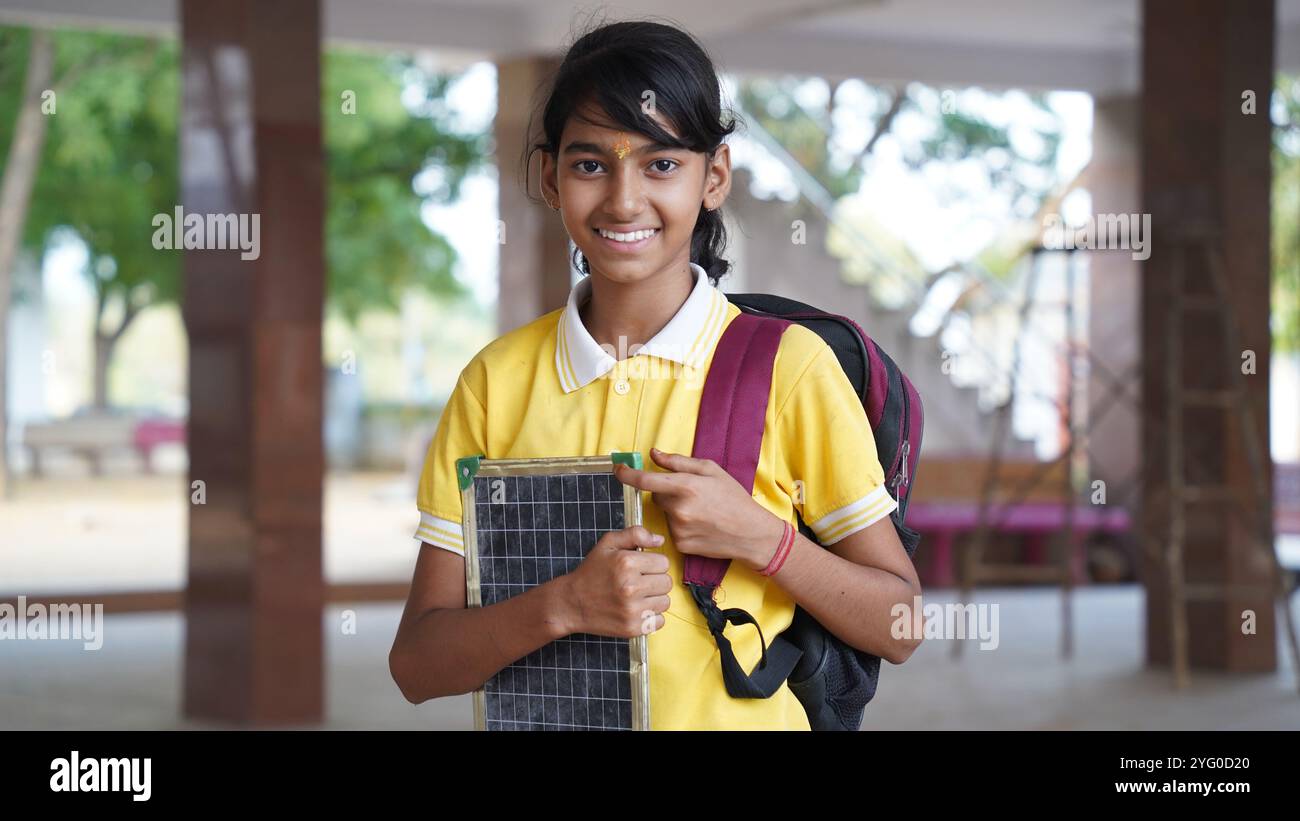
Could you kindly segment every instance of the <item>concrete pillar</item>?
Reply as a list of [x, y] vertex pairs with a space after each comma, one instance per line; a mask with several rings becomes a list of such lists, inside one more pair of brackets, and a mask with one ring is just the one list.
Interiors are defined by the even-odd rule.
[[183, 312], [189, 335], [190, 480], [203, 482], [204, 504], [190, 504], [184, 703], [185, 717], [253, 724], [317, 722], [323, 717], [322, 554], [322, 349], [324, 170], [320, 114], [320, 1], [284, 0], [278, 2], [181, 0], [182, 55], [181, 196], [185, 213], [258, 215], [260, 231], [258, 256], [244, 260], [239, 250], [185, 250]]
[[[498, 63], [498, 104], [494, 129], [499, 175], [499, 216], [504, 240], [500, 247], [498, 322], [498, 333], [503, 334], [565, 304], [570, 288], [570, 266], [568, 254], [568, 236], [558, 214], [541, 201], [538, 186], [541, 153], [534, 156], [527, 181], [516, 173], [522, 151], [532, 138], [527, 132], [529, 117], [535, 106], [542, 104], [546, 83], [560, 62], [553, 57], [526, 57]], [[530, 189], [537, 202], [530, 201], [527, 194]], [[540, 114], [536, 126], [540, 128]]]
[[[1168, 532], [1166, 444], [1166, 324], [1170, 315], [1170, 275], [1175, 261], [1175, 235], [1185, 227], [1203, 222], [1218, 232], [1217, 249], [1226, 256], [1230, 308], [1243, 335], [1240, 345], [1255, 352], [1256, 371], [1246, 378], [1262, 450], [1267, 460], [1269, 357], [1270, 122], [1268, 104], [1273, 83], [1274, 3], [1270, 0], [1144, 0], [1141, 201], [1152, 217], [1153, 251], [1142, 272], [1143, 398], [1148, 414], [1142, 422], [1144, 541], [1153, 550], [1164, 544]], [[1187, 581], [1233, 585], [1233, 590], [1188, 605], [1190, 663], [1195, 667], [1235, 671], [1270, 671], [1276, 668], [1276, 628], [1271, 565], [1252, 545], [1252, 510], [1243, 503], [1198, 502], [1188, 508], [1185, 556]], [[1254, 498], [1253, 478], [1236, 423], [1248, 410], [1205, 407], [1186, 412], [1182, 442], [1188, 484], [1227, 484], [1244, 499]], [[1213, 307], [1185, 312], [1180, 381], [1186, 388], [1223, 389], [1241, 362], [1241, 350], [1230, 350]], [[1145, 565], [1148, 663], [1165, 666], [1171, 660], [1167, 574], [1151, 556]], [[1188, 251], [1185, 291], [1212, 295], [1205, 256]], [[1254, 611], [1256, 632], [1243, 635], [1243, 613]], [[1243, 113], [1243, 93], [1255, 93], [1256, 113]], [[1265, 463], [1266, 485], [1272, 487], [1271, 465]]]
[[[1088, 342], [1092, 358], [1087, 389], [1089, 407], [1094, 411], [1088, 419], [1089, 483], [1098, 479], [1106, 482], [1108, 504], [1122, 505], [1136, 512], [1142, 450], [1140, 445], [1139, 374], [1141, 351], [1141, 262], [1134, 260], [1132, 250], [1088, 250], [1089, 282]], [[1094, 108], [1093, 153], [1087, 174], [1093, 214], [1133, 214], [1142, 211], [1139, 179], [1140, 99], [1131, 96], [1096, 99]]]

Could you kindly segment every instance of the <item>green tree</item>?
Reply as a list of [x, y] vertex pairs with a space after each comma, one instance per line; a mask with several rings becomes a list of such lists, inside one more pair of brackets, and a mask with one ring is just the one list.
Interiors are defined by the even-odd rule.
[[451, 273], [456, 255], [446, 239], [426, 226], [419, 211], [427, 202], [455, 202], [465, 176], [480, 168], [490, 154], [490, 133], [461, 133], [444, 98], [456, 77], [426, 72], [408, 55], [375, 56], [359, 52], [333, 51], [326, 53], [323, 69], [323, 111], [328, 169], [327, 192], [326, 254], [328, 270], [328, 307], [353, 321], [364, 308], [395, 308], [402, 293], [413, 286], [441, 296], [459, 296], [465, 291]]
[[178, 200], [177, 96], [179, 92], [174, 42], [62, 31], [56, 39], [60, 55], [99, 63], [95, 71], [85, 72], [57, 97], [58, 109], [50, 119], [46, 150], [31, 199], [26, 244], [43, 255], [60, 242], [79, 239], [88, 251], [84, 273], [95, 294], [93, 402], [99, 409], [108, 405], [107, 376], [116, 346], [139, 313], [149, 306], [175, 301], [179, 292], [180, 253], [152, 248], [148, 227], [153, 214], [170, 210]]
[[[179, 57], [175, 41], [64, 31], [53, 35], [60, 58], [96, 65], [95, 71], [82, 73], [60, 98], [57, 116], [52, 117], [27, 221], [24, 244], [41, 256], [71, 235], [84, 243], [89, 254], [85, 272], [97, 295], [94, 403], [108, 405], [107, 377], [116, 345], [133, 320], [146, 308], [178, 299], [181, 252], [152, 248], [152, 215], [171, 212], [179, 201], [178, 162]], [[323, 58], [322, 103], [327, 169], [326, 257], [327, 263], [327, 308], [353, 320], [364, 308], [392, 308], [404, 290], [417, 286], [437, 295], [458, 295], [463, 290], [451, 273], [456, 256], [445, 238], [425, 226], [420, 213], [425, 202], [455, 200], [464, 177], [480, 164], [487, 152], [486, 133], [459, 134], [442, 99], [454, 78], [427, 73], [408, 56], [330, 51]], [[22, 30], [8, 29], [5, 40], [23, 38]], [[431, 176], [437, 184], [416, 186]]]
[[[873, 101], [870, 111], [865, 111], [856, 103], [848, 103], [839, 92], [845, 82], [829, 85], [823, 106], [800, 103], [806, 78], [750, 79], [740, 83], [740, 106], [769, 133], [836, 199], [858, 191], [867, 162], [882, 137], [891, 133], [902, 116], [912, 112], [932, 122], [929, 133], [919, 140], [903, 142], [904, 160], [916, 170], [930, 163], [955, 163], [970, 159], [981, 160], [991, 186], [1006, 192], [1018, 216], [1029, 217], [1049, 192], [1061, 136], [1060, 121], [1042, 94], [1027, 95], [1040, 114], [1041, 123], [1033, 129], [1042, 144], [1037, 151], [1017, 151], [1007, 126], [996, 125], [971, 111], [957, 92], [912, 83], [895, 87], [867, 86], [867, 94]], [[865, 117], [871, 120], [870, 136], [862, 147], [853, 151], [837, 148], [838, 122], [844, 117], [859, 122]]]
[[[1015, 222], [972, 262], [996, 279], [1006, 279], [1036, 240], [1038, 231], [1025, 231], [1025, 225], [1040, 225], [1043, 211], [1054, 208], [1079, 179], [1064, 183], [1057, 178], [1056, 165], [1063, 125], [1044, 95], [1012, 91], [991, 94], [975, 89], [960, 91], [912, 83], [895, 86], [862, 85], [865, 95], [846, 93], [848, 80], [826, 85], [821, 79], [788, 77], [751, 79], [740, 82], [737, 99], [746, 118], [772, 136], [836, 206], [828, 241], [829, 251], [843, 259], [843, 278], [866, 285], [878, 302], [895, 308], [917, 298], [937, 272], [926, 271], [907, 245], [845, 198], [857, 192], [880, 140], [896, 131], [904, 117], [916, 118], [907, 138], [898, 140], [904, 162], [910, 169], [951, 168], [962, 163], [977, 162], [991, 191], [1003, 195]], [[1019, 122], [1021, 140], [1013, 139], [1012, 127], [991, 122], [977, 112], [981, 96], [1022, 95], [1031, 103], [1032, 123]], [[942, 194], [957, 201], [971, 194], [959, 186], [946, 184]], [[854, 133], [864, 121], [870, 126], [860, 147]]]
[[1272, 333], [1274, 347], [1281, 352], [1294, 352], [1300, 349], [1300, 77], [1280, 73], [1276, 79], [1273, 100], [1274, 129], [1272, 199]]
[[[112, 48], [103, 35], [57, 38], [48, 31], [0, 27], [0, 110], [16, 112], [13, 120], [0, 120], [0, 147], [6, 159], [0, 174], [0, 498], [8, 495], [7, 431], [6, 366], [7, 324], [12, 287], [11, 278], [21, 244], [32, 245], [32, 238], [45, 232], [28, 218], [51, 120], [57, 115], [59, 94], [108, 70], [121, 57], [134, 61], [140, 54], [129, 48], [126, 54]], [[26, 230], [27, 243], [22, 242]]]

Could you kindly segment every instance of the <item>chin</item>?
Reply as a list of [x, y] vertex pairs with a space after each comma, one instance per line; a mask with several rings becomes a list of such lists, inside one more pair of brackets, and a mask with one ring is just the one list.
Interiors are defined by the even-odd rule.
[[599, 271], [604, 278], [618, 283], [628, 283], [640, 281], [652, 275], [662, 267], [657, 261], [633, 259], [597, 260], [587, 256], [588, 261], [593, 273]]

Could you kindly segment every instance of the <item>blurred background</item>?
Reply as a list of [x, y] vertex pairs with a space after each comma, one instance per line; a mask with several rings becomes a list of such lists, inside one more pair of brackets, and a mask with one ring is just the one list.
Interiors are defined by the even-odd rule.
[[[464, 364], [491, 339], [561, 305], [574, 279], [565, 231], [518, 168], [534, 96], [593, 7], [569, 2], [398, 0], [0, 0], [0, 604], [103, 603], [104, 643], [0, 640], [0, 728], [114, 729], [274, 726], [469, 729], [468, 696], [410, 706], [388, 676], [387, 657], [417, 553], [415, 482], [442, 406]], [[1300, 551], [1300, 0], [1039, 0], [718, 1], [707, 6], [670, 0], [600, 6], [609, 20], [662, 15], [699, 36], [723, 75], [725, 101], [743, 122], [730, 144], [737, 174], [725, 211], [735, 268], [723, 291], [776, 293], [853, 317], [901, 365], [926, 403], [925, 439], [906, 521], [924, 535], [915, 558], [930, 603], [998, 605], [997, 649], [951, 636], [928, 641], [901, 667], [886, 666], [863, 729], [1300, 729], [1300, 699], [1290, 605]], [[184, 214], [258, 215], [257, 249], [185, 247]]]

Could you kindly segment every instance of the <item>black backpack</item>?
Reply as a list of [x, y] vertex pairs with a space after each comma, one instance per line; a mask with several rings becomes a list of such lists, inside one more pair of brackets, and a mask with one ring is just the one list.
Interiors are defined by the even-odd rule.
[[[853, 320], [782, 297], [762, 294], [727, 294], [727, 298], [743, 311], [724, 331], [705, 384], [701, 403], [719, 423], [697, 428], [693, 457], [714, 459], [752, 492], [773, 361], [781, 334], [790, 323], [798, 323], [817, 333], [831, 348], [862, 402], [874, 435], [887, 489], [899, 506], [889, 516], [909, 557], [914, 555], [920, 536], [903, 523], [919, 459], [924, 419], [921, 400], [914, 386], [885, 352]], [[719, 609], [712, 595], [725, 574], [729, 561], [687, 555], [684, 582], [708, 624], [721, 653], [724, 682], [730, 695], [741, 698], [767, 698], [785, 682], [803, 705], [813, 730], [858, 730], [878, 682], [880, 658], [847, 645], [819, 624], [807, 611], [797, 605], [791, 626], [766, 646], [759, 664], [747, 675], [739, 665], [723, 632], [727, 624], [758, 624], [749, 613], [739, 608]], [[815, 543], [817, 538], [800, 517], [798, 531]]]

